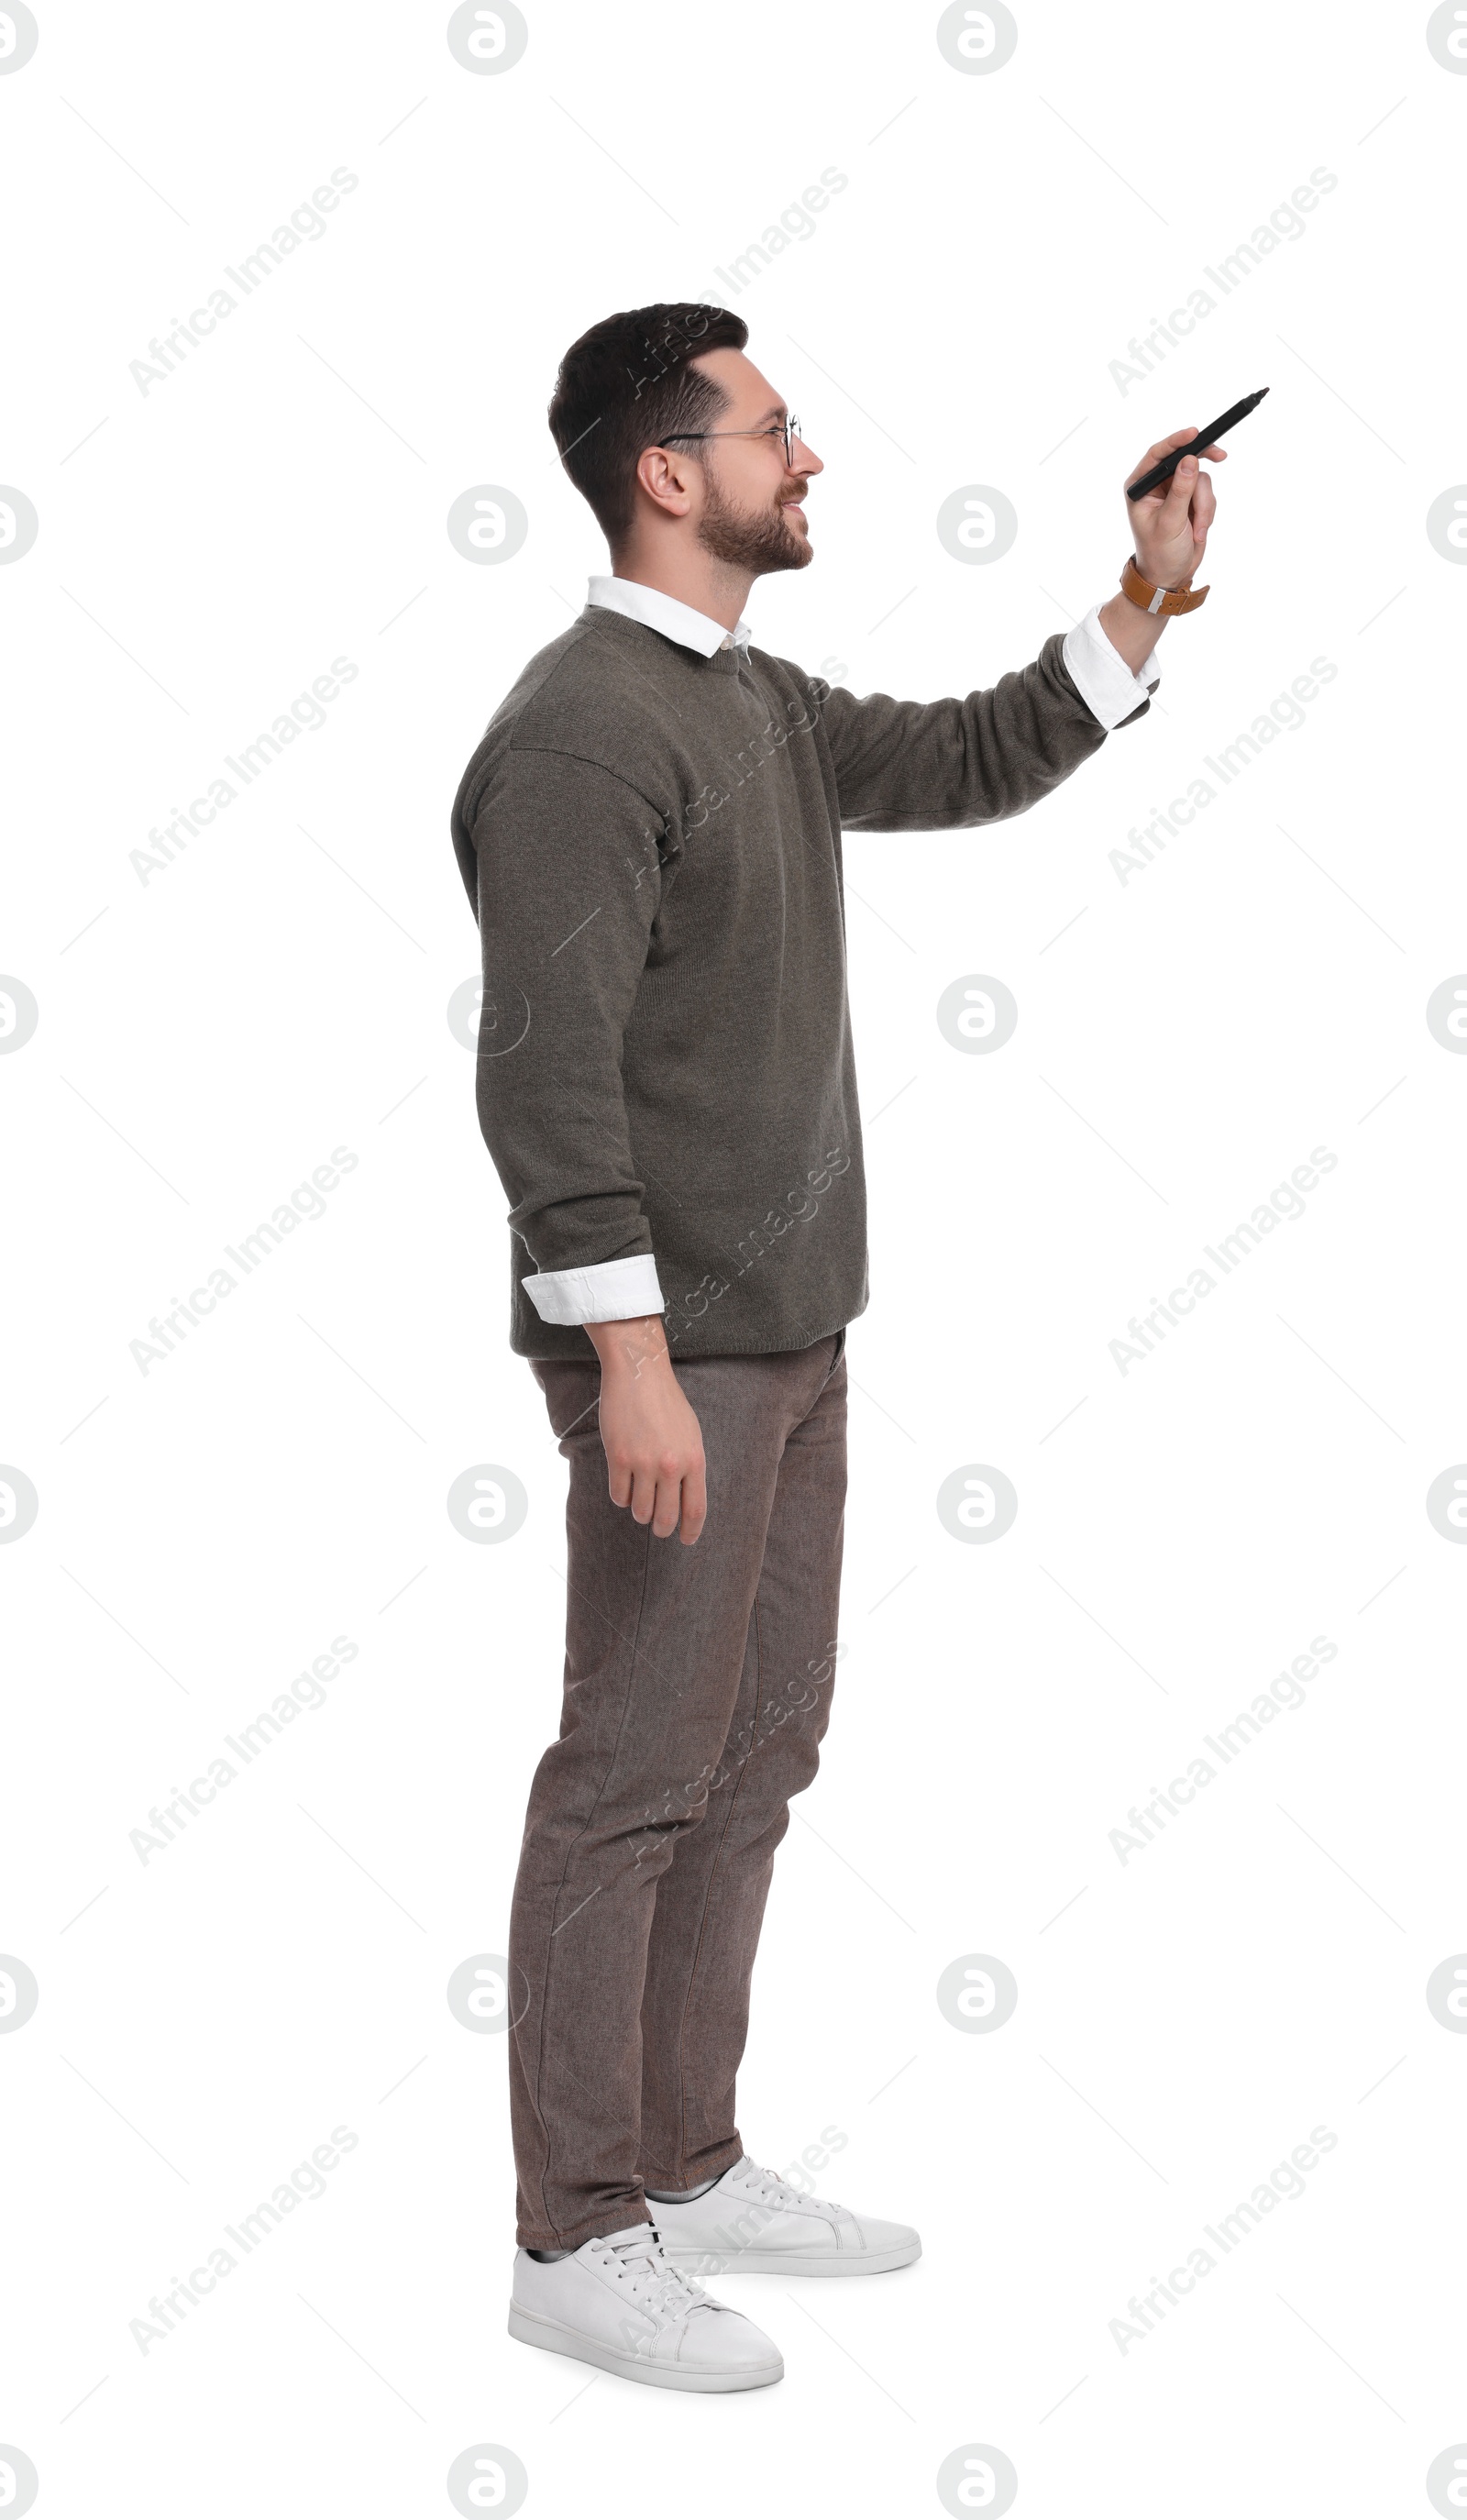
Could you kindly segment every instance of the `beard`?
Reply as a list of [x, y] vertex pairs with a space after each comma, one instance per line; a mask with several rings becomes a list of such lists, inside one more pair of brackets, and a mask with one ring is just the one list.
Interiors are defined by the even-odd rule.
[[813, 548], [806, 534], [788, 520], [781, 505], [763, 512], [742, 510], [725, 497], [711, 473], [707, 475], [706, 502], [697, 529], [698, 544], [716, 559], [758, 575], [803, 568], [813, 557]]

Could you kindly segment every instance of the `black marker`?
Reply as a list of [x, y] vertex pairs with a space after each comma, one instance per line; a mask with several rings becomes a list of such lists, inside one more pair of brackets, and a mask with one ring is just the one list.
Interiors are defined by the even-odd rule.
[[1127, 496], [1134, 501], [1173, 476], [1180, 460], [1211, 444], [1254, 410], [1269, 389], [1263, 388], [1238, 402], [1187, 443], [1180, 446], [1154, 466], [1128, 488]]

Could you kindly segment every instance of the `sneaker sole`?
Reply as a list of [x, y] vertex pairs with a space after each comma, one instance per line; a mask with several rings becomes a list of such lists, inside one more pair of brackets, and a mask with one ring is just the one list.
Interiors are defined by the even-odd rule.
[[701, 2393], [727, 2393], [771, 2385], [784, 2376], [782, 2356], [764, 2365], [733, 2371], [695, 2364], [658, 2366], [511, 2303], [508, 2326], [510, 2334], [525, 2344], [584, 2362], [640, 2384]]
[[753, 2248], [729, 2255], [674, 2246], [664, 2238], [663, 2251], [669, 2263], [682, 2272], [712, 2278], [738, 2272], [838, 2277], [871, 2275], [909, 2266], [921, 2257], [920, 2239], [885, 2250], [864, 2254], [845, 2253], [817, 2257], [791, 2252], [762, 2252]]

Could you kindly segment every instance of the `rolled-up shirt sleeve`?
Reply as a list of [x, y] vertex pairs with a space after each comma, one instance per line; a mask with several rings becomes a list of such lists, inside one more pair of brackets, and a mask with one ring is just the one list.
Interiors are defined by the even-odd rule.
[[1149, 657], [1139, 673], [1134, 673], [1100, 626], [1098, 604], [1065, 636], [1062, 652], [1064, 663], [1081, 695], [1099, 723], [1111, 732], [1145, 705], [1160, 680], [1160, 667]]
[[477, 1078], [479, 1123], [510, 1204], [509, 1221], [536, 1265], [521, 1282], [543, 1320], [570, 1324], [640, 1316], [662, 1309], [642, 1180], [634, 1159], [621, 1075], [623, 1044], [661, 897], [660, 816], [638, 790], [600, 765], [546, 748], [511, 747], [503, 755], [474, 810], [472, 822], [483, 973]]
[[520, 1281], [543, 1322], [567, 1326], [643, 1318], [663, 1313], [665, 1304], [653, 1256], [648, 1253], [594, 1265], [585, 1269], [538, 1273]]

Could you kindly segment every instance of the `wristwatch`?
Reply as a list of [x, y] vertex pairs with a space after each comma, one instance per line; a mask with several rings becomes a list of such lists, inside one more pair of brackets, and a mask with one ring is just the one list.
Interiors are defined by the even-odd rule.
[[1211, 590], [1208, 586], [1192, 591], [1190, 579], [1171, 591], [1149, 583], [1136, 566], [1134, 557], [1128, 556], [1120, 580], [1121, 590], [1131, 602], [1150, 614], [1170, 616], [1190, 612], [1202, 604]]

